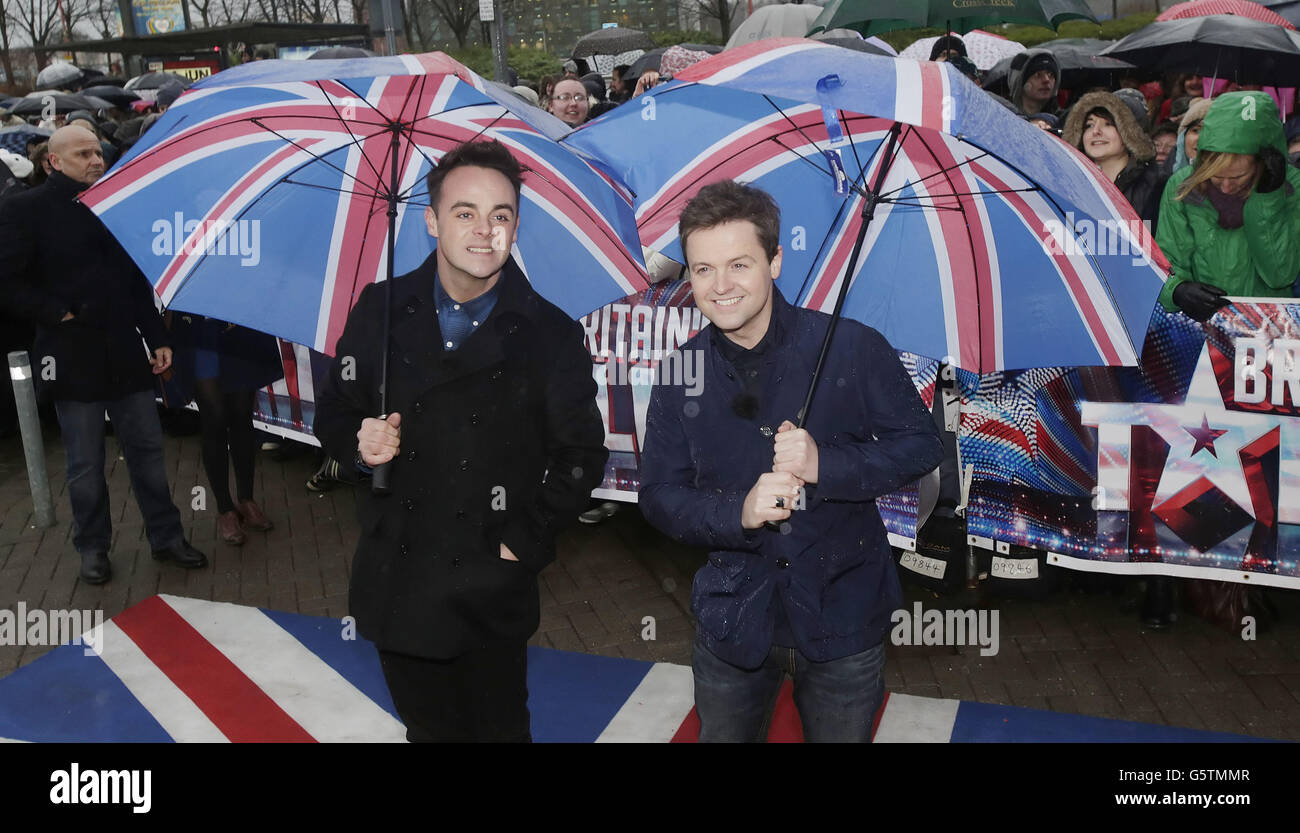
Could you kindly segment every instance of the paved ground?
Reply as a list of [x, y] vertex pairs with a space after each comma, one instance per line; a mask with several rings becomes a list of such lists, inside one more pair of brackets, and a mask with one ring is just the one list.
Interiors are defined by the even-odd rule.
[[[1001, 639], [997, 656], [981, 657], [975, 648], [890, 647], [886, 683], [893, 692], [1004, 704], [1300, 741], [1300, 593], [1267, 590], [1283, 615], [1279, 625], [1250, 642], [1185, 615], [1169, 633], [1145, 632], [1129, 609], [1139, 588], [1129, 580], [1122, 595], [1060, 592], [1042, 601], [978, 598], [1000, 611]], [[47, 460], [55, 487], [58, 524], [47, 530], [35, 529], [18, 438], [0, 439], [0, 610], [15, 610], [19, 601], [31, 608], [103, 608], [106, 618], [158, 592], [334, 617], [346, 615], [347, 578], [357, 533], [351, 493], [347, 488], [316, 496], [302, 486], [316, 467], [312, 455], [281, 462], [260, 454], [256, 496], [278, 526], [271, 533], [252, 533], [240, 549], [215, 540], [215, 506], [194, 510], [192, 489], [204, 486], [197, 437], [167, 439], [170, 483], [193, 543], [210, 557], [210, 568], [191, 572], [153, 563], [115, 441], [109, 440], [109, 482], [114, 522], [113, 581], [99, 588], [78, 580], [79, 562], [70, 544], [70, 512], [64, 492], [62, 450], [56, 430], [46, 428]], [[704, 555], [675, 545], [645, 524], [634, 506], [625, 506], [614, 518], [596, 527], [575, 527], [559, 540], [559, 560], [541, 574], [542, 618], [535, 644], [566, 650], [688, 664], [693, 627], [689, 612], [690, 578]], [[0, 646], [0, 677], [39, 657], [49, 648]], [[939, 606], [927, 592], [911, 589], [906, 600]], [[655, 640], [642, 639], [646, 616], [654, 618]]]

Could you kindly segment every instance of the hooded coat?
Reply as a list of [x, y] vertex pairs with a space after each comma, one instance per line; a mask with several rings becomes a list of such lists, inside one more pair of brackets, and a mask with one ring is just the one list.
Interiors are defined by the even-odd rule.
[[[1219, 226], [1217, 210], [1199, 189], [1180, 201], [1176, 198], [1179, 188], [1196, 169], [1192, 164], [1175, 173], [1166, 184], [1161, 204], [1161, 221], [1156, 240], [1171, 264], [1171, 275], [1158, 299], [1168, 311], [1178, 311], [1172, 299], [1174, 288], [1190, 279], [1219, 287], [1234, 297], [1289, 297], [1300, 270], [1300, 171], [1288, 164], [1285, 168], [1286, 182], [1272, 192], [1260, 193], [1253, 187], [1245, 201], [1241, 228], [1225, 229]], [[1204, 150], [1254, 155], [1267, 146], [1286, 156], [1286, 145], [1277, 106], [1268, 95], [1261, 92], [1226, 93], [1215, 100], [1205, 117], [1198, 143], [1198, 161]]]
[[1113, 182], [1141, 219], [1148, 221], [1155, 228], [1166, 175], [1154, 161], [1155, 147], [1152, 141], [1140, 127], [1131, 109], [1116, 94], [1096, 92], [1083, 96], [1071, 109], [1062, 134], [1063, 140], [1082, 151], [1084, 128], [1089, 113], [1099, 108], [1108, 112], [1130, 157], [1130, 161]]
[[1046, 112], [1059, 115], [1059, 110], [1056, 105], [1057, 96], [1060, 90], [1061, 75], [1058, 61], [1048, 49], [1028, 49], [1013, 58], [1007, 73], [1008, 98], [1017, 111], [1024, 115], [1021, 100], [1027, 78], [1026, 68], [1040, 56], [1045, 56], [1050, 62], [1050, 66], [1056, 78], [1051, 95], [1042, 112]]
[[1189, 126], [1199, 121], [1203, 121], [1213, 102], [1209, 99], [1200, 99], [1190, 106], [1179, 123], [1179, 128], [1172, 166], [1170, 173], [1175, 173], [1192, 164], [1192, 160], [1188, 157], [1185, 148], [1185, 137]]

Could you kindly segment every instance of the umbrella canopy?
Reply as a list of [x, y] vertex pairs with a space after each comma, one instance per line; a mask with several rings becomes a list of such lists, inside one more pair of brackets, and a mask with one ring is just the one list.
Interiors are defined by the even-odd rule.
[[776, 37], [803, 37], [823, 9], [816, 6], [788, 3], [782, 3], [756, 8], [732, 33], [726, 44], [727, 49], [764, 39]]
[[0, 147], [25, 156], [27, 152], [27, 145], [32, 139], [41, 140], [47, 139], [54, 132], [50, 129], [27, 125], [20, 125], [0, 128]]
[[[968, 57], [979, 70], [989, 70], [1001, 60], [1011, 58], [1025, 50], [1023, 45], [1015, 41], [978, 30], [973, 30], [960, 37], [966, 47]], [[938, 39], [938, 36], [919, 39], [908, 46], [900, 53], [900, 57], [910, 58], [916, 60], [928, 60], [934, 45]]]
[[[685, 203], [706, 184], [728, 178], [750, 183], [773, 193], [782, 209], [783, 265], [778, 285], [786, 297], [806, 307], [832, 311], [847, 270], [850, 276], [843, 314], [879, 329], [896, 348], [950, 360], [976, 373], [1008, 368], [1135, 363], [1167, 268], [1129, 204], [1083, 155], [1007, 111], [949, 65], [847, 52], [804, 39], [777, 39], [727, 51], [685, 70], [674, 83], [653, 89], [653, 118], [643, 118], [650, 105], [617, 110], [571, 133], [563, 142], [603, 156], [638, 194], [637, 215], [643, 243], [681, 261], [676, 221]], [[1125, 242], [1113, 248], [1087, 240], [1102, 228]]]
[[882, 42], [877, 38], [864, 39], [855, 32], [848, 30], [832, 30], [830, 32], [849, 31], [849, 35], [831, 35], [825, 32], [816, 34], [812, 39], [823, 43], [862, 52], [890, 57], [894, 57], [897, 54], [876, 44]]
[[1294, 25], [1300, 26], [1300, 0], [1265, 0], [1262, 4]]
[[1170, 7], [1156, 17], [1156, 21], [1162, 21], [1191, 18], [1219, 14], [1235, 15], [1283, 26], [1290, 29], [1296, 28], [1290, 21], [1260, 4], [1249, 0], [1191, 0]]
[[66, 89], [82, 79], [83, 75], [82, 70], [74, 65], [66, 63], [55, 63], [46, 67], [39, 72], [36, 79], [36, 87], [43, 89]]
[[[671, 47], [657, 47], [646, 52], [632, 63], [626, 77], [635, 81], [646, 71], [660, 71], [663, 54]], [[694, 52], [705, 52], [711, 55], [722, 51], [723, 47], [716, 45], [688, 43], [676, 44], [686, 50]]]
[[67, 94], [44, 91], [30, 94], [12, 108], [11, 113], [21, 116], [45, 115], [52, 106], [54, 114], [66, 114], [76, 110], [99, 110], [108, 109], [113, 106], [110, 102], [96, 97], [78, 94]]
[[573, 58], [584, 58], [596, 55], [614, 55], [636, 49], [650, 49], [654, 47], [653, 39], [643, 31], [620, 27], [610, 27], [591, 32], [581, 37], [576, 43], [572, 54]]
[[504, 143], [525, 167], [515, 259], [539, 292], [576, 318], [647, 286], [629, 196], [599, 169], [555, 142], [568, 126], [494, 86], [442, 53], [331, 61], [264, 61], [249, 63], [207, 78], [176, 102], [112, 170], [82, 196], [140, 266], [167, 306], [221, 318], [332, 354], [352, 304], [366, 285], [415, 269], [434, 249], [422, 215], [429, 201], [424, 178], [443, 153], [467, 140], [492, 137]]
[[170, 83], [177, 82], [187, 89], [191, 86], [192, 82], [184, 76], [176, 73], [164, 72], [149, 72], [131, 79], [124, 85], [124, 89], [132, 91], [155, 90], [160, 89]]
[[320, 49], [308, 56], [308, 60], [331, 60], [368, 57], [372, 57], [376, 54], [369, 50], [357, 47], [345, 46], [333, 46]]
[[[1061, 85], [1067, 88], [1083, 85], [1108, 84], [1115, 74], [1135, 69], [1132, 63], [1098, 54], [1115, 42], [1088, 38], [1064, 38], [1042, 43], [1035, 47], [1050, 50], [1057, 61], [1061, 71]], [[990, 88], [1006, 80], [1012, 56], [1001, 60], [989, 70], [984, 79], [984, 87]]]
[[1254, 83], [1290, 83], [1300, 72], [1300, 34], [1277, 25], [1234, 15], [1213, 15], [1152, 23], [1123, 38], [1100, 53], [1104, 57], [1115, 57], [1139, 65], [1194, 72], [1210, 77], [1231, 78]]
[[1064, 21], [1076, 19], [1098, 22], [1084, 0], [952, 0], [830, 0], [815, 21], [809, 33], [837, 27], [851, 28], [868, 35], [908, 28], [930, 27], [965, 32], [999, 23], [1016, 23], [1057, 29]]
[[122, 108], [128, 107], [134, 102], [140, 100], [140, 96], [132, 92], [116, 86], [108, 85], [100, 85], [87, 88], [81, 91], [81, 95], [92, 96], [104, 100], [117, 107]]

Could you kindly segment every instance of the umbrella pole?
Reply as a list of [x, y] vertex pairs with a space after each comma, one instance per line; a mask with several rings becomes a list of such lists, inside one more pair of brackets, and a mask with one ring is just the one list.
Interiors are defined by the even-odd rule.
[[807, 422], [815, 392], [829, 351], [829, 347], [837, 326], [853, 275], [857, 267], [864, 241], [887, 176], [891, 167], [900, 131], [902, 126], [896, 122], [891, 129], [888, 143], [877, 174], [875, 185], [866, 195], [861, 215], [863, 219], [837, 297], [804, 403], [798, 417], [798, 427], [803, 428]]
[[[389, 334], [391, 323], [392, 282], [394, 275], [394, 255], [398, 192], [398, 160], [400, 133], [399, 125], [394, 123], [389, 126], [392, 134], [390, 146], [391, 169], [390, 190], [388, 200], [388, 213], [387, 263], [383, 307], [383, 346], [381, 358], [381, 376], [379, 389], [381, 418], [387, 418], [387, 401]], [[393, 460], [373, 468], [372, 477], [372, 493], [378, 496], [388, 496], [391, 492], [391, 472]]]

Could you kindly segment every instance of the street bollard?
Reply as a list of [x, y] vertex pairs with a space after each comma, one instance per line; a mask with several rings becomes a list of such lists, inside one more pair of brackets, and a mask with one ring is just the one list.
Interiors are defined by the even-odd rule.
[[54, 526], [55, 522], [54, 508], [45, 461], [42, 432], [37, 406], [31, 365], [27, 351], [8, 352], [8, 362], [12, 381], [34, 510], [36, 526], [43, 528]]

